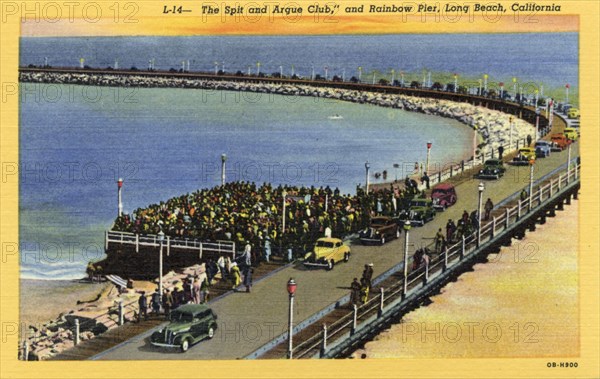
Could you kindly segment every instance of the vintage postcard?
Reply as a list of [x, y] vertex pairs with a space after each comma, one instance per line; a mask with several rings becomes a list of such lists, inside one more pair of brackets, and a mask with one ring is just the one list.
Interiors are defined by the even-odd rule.
[[599, 5], [596, 1], [478, 2], [434, 1], [199, 1], [2, 1], [2, 153], [1, 378], [305, 377], [449, 377], [540, 377], [599, 378], [598, 169]]

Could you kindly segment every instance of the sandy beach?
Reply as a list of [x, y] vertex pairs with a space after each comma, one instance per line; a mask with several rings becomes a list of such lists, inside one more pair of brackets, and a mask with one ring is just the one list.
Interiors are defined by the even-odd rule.
[[90, 283], [66, 280], [34, 280], [22, 279], [20, 282], [20, 320], [23, 325], [32, 325], [41, 324], [55, 318], [60, 314], [70, 310], [77, 308], [77, 301], [87, 301], [95, 299], [109, 284], [105, 283]]
[[564, 357], [577, 355], [579, 351], [579, 322], [578, 257], [577, 244], [565, 238], [564, 230], [569, 230], [571, 236], [577, 236], [578, 210], [576, 201], [570, 206], [566, 206], [564, 211], [557, 211], [557, 217], [547, 219], [547, 224], [539, 225], [534, 233], [528, 233], [523, 240], [514, 240], [511, 246], [502, 248], [498, 254], [490, 255], [488, 263], [475, 265], [474, 271], [462, 274], [457, 280], [443, 288], [440, 294], [431, 298], [432, 303], [406, 314], [400, 323], [393, 326], [365, 345], [364, 350], [356, 351], [355, 356], [366, 354], [366, 358], [422, 358], [445, 357], [451, 358], [532, 357]]

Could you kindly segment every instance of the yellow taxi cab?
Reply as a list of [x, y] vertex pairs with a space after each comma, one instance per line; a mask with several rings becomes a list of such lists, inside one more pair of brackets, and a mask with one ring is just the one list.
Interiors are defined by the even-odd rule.
[[580, 117], [580, 113], [578, 108], [575, 108], [573, 107], [569, 109], [567, 113], [567, 117], [571, 119], [578, 118]]
[[337, 238], [321, 238], [316, 241], [312, 252], [307, 253], [304, 258], [304, 265], [309, 268], [314, 267], [323, 267], [328, 270], [332, 270], [335, 264], [341, 261], [347, 262], [351, 256], [350, 247], [344, 244], [343, 241]]
[[565, 128], [563, 133], [567, 139], [571, 140], [572, 141], [576, 141], [578, 138], [578, 131], [574, 128]]

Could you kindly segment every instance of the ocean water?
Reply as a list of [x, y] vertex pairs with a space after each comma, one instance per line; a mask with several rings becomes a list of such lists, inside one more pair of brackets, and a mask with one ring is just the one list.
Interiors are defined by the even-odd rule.
[[213, 71], [216, 61], [220, 70], [224, 63], [226, 72], [247, 71], [249, 66], [256, 73], [256, 63], [261, 62], [261, 72], [270, 73], [279, 72], [281, 65], [288, 76], [294, 64], [296, 74], [310, 77], [313, 65], [316, 73], [324, 76], [324, 68], [328, 67], [330, 76], [346, 72], [346, 77], [357, 76], [359, 66], [363, 67], [363, 80], [367, 80], [372, 70], [389, 73], [391, 69], [413, 73], [413, 79], [422, 80], [422, 70], [453, 73], [469, 77], [480, 77], [487, 72], [490, 81], [504, 81], [508, 84], [514, 75], [522, 82], [543, 82], [550, 86], [561, 87], [569, 82], [574, 92], [578, 86], [578, 56], [579, 52], [578, 33], [513, 33], [509, 34], [357, 35], [293, 36], [211, 36], [175, 37], [127, 37], [21, 38], [20, 63], [42, 65], [46, 56], [51, 66], [79, 66], [79, 58], [85, 58], [85, 64], [95, 67], [113, 66], [116, 58], [121, 68], [137, 67], [146, 70], [149, 60], [155, 59], [155, 67], [159, 69], [180, 68], [182, 61], [190, 60], [190, 70]]
[[[104, 231], [109, 228], [117, 213], [117, 179], [124, 178], [123, 194], [124, 212], [130, 213], [137, 208], [201, 188], [211, 187], [220, 184], [221, 153], [227, 154], [226, 177], [231, 180], [339, 187], [345, 193], [354, 193], [357, 184], [364, 184], [365, 162], [371, 162], [371, 174], [388, 170], [388, 180], [411, 170], [415, 161], [425, 161], [427, 141], [432, 142], [431, 166], [437, 162], [460, 161], [470, 149], [473, 133], [471, 129], [453, 120], [394, 109], [307, 97], [291, 97], [183, 89], [119, 89], [64, 85], [52, 86], [55, 93], [62, 93], [55, 101], [43, 101], [47, 87], [22, 82], [22, 91], [30, 95], [21, 97], [20, 156], [20, 226], [22, 250], [21, 274], [26, 278], [61, 278], [80, 277], [88, 261], [102, 258]], [[342, 120], [329, 119], [334, 114], [342, 115]], [[396, 163], [402, 167], [397, 171], [392, 167]]]

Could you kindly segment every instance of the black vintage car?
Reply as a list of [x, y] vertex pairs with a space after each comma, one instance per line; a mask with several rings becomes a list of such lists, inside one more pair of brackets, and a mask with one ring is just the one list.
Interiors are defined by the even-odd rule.
[[359, 232], [360, 241], [364, 244], [373, 244], [375, 243], [383, 245], [387, 240], [400, 237], [400, 228], [396, 221], [390, 217], [383, 216], [372, 217], [369, 227]]
[[503, 176], [506, 170], [503, 161], [499, 159], [490, 159], [485, 161], [484, 166], [479, 172], [479, 173], [474, 176], [479, 179], [498, 179]]
[[170, 317], [170, 324], [164, 328], [153, 333], [150, 338], [151, 345], [163, 347], [178, 347], [182, 352], [186, 352], [190, 346], [206, 338], [210, 339], [213, 338], [217, 325], [216, 321], [217, 317], [211, 309], [207, 305], [201, 304], [187, 304], [179, 307], [171, 312]]

